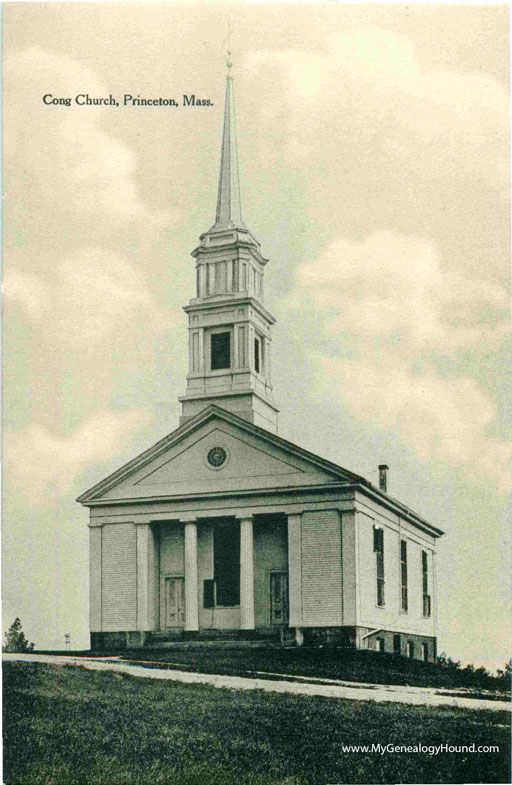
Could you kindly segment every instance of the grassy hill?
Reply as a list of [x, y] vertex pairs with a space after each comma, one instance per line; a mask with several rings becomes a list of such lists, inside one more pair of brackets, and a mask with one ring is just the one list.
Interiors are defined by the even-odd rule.
[[148, 660], [172, 667], [173, 663], [203, 672], [246, 676], [256, 671], [260, 671], [382, 684], [406, 684], [412, 686], [448, 688], [470, 688], [476, 691], [485, 690], [510, 691], [510, 682], [505, 679], [497, 679], [484, 672], [442, 667], [436, 664], [366, 650], [344, 649], [332, 647], [318, 648], [275, 648], [211, 647], [197, 648], [178, 647], [165, 650], [152, 650], [144, 649], [126, 652], [122, 656], [132, 660]]
[[[413, 783], [510, 782], [509, 713], [425, 707], [215, 689], [207, 686], [143, 680], [120, 674], [16, 662], [4, 663], [4, 782], [10, 785], [181, 785], [324, 785], [328, 783]], [[421, 752], [372, 751], [371, 744], [425, 747]], [[475, 752], [434, 752], [435, 745], [475, 746]], [[369, 750], [348, 750], [346, 745], [370, 745]], [[500, 750], [482, 751], [492, 746]]]

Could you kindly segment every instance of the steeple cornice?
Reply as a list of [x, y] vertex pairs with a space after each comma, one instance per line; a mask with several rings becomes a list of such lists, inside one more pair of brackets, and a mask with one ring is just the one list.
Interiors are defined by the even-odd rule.
[[231, 229], [218, 232], [209, 231], [200, 236], [201, 244], [193, 250], [191, 254], [194, 258], [198, 258], [202, 256], [214, 256], [216, 252], [219, 254], [229, 252], [234, 252], [238, 249], [246, 249], [258, 262], [263, 267], [267, 264], [269, 260], [261, 254], [260, 245], [254, 237], [248, 230]]

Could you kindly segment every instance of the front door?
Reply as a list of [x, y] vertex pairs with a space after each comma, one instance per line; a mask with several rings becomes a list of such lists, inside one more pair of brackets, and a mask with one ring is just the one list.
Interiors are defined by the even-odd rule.
[[284, 572], [275, 572], [270, 574], [271, 619], [271, 625], [284, 625], [288, 624], [288, 575]]
[[165, 628], [177, 628], [184, 627], [185, 623], [185, 608], [184, 585], [184, 578], [180, 577], [176, 578], [169, 577], [165, 579]]

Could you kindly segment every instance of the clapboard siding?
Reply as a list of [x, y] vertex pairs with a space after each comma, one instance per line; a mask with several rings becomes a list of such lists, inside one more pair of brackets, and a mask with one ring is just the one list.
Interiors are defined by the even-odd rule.
[[307, 512], [302, 515], [301, 533], [302, 545], [301, 571], [302, 575], [302, 622], [304, 626], [342, 626], [342, 581], [340, 516], [337, 510], [325, 510], [327, 511]]
[[114, 631], [135, 630], [137, 626], [136, 614], [137, 610], [136, 547], [136, 527], [133, 523], [104, 525], [103, 529], [102, 542], [102, 631]]

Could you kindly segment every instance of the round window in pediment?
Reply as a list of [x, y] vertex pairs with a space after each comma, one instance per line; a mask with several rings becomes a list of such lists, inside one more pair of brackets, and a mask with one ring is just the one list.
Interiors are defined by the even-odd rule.
[[225, 463], [227, 458], [227, 452], [223, 447], [217, 446], [210, 449], [207, 455], [207, 460], [210, 465], [214, 468], [218, 468], [222, 467]]

